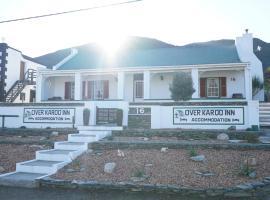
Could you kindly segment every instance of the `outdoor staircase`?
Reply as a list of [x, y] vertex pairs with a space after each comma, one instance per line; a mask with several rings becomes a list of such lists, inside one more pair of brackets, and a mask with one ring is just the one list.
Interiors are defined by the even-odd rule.
[[7, 93], [5, 97], [5, 102], [12, 103], [19, 95], [22, 92], [26, 85], [31, 85], [35, 84], [35, 81], [34, 81], [36, 77], [36, 70], [30, 69], [29, 69], [25, 72], [24, 77], [24, 79], [22, 80], [17, 80], [11, 87]]
[[1, 175], [0, 176], [0, 185], [12, 186], [31, 187], [36, 187], [36, 182], [35, 180], [49, 176], [55, 173], [60, 169], [66, 165], [70, 163], [77, 157], [83, 153], [88, 149], [88, 144], [99, 140], [107, 136], [111, 135], [111, 130], [115, 128], [118, 130], [123, 127], [109, 127], [89, 126], [85, 127], [81, 126], [83, 127], [78, 127], [79, 133], [71, 134], [68, 135], [68, 141], [55, 142], [54, 149], [45, 150], [41, 150], [36, 152], [36, 159], [28, 161], [22, 162], [16, 164], [16, 170], [17, 171]]
[[270, 103], [260, 103], [259, 106], [259, 122], [260, 126], [270, 126]]

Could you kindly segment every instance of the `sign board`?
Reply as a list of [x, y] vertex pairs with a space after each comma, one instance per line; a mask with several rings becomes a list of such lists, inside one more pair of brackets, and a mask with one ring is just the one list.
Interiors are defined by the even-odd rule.
[[203, 106], [199, 107], [174, 107], [173, 110], [173, 123], [174, 125], [181, 124], [186, 125], [192, 124], [197, 125], [195, 124], [201, 125], [199, 124], [212, 125], [244, 125], [244, 107], [206, 107]]
[[127, 114], [132, 115], [151, 115], [151, 108], [147, 107], [130, 107], [129, 109], [129, 113]]
[[23, 122], [26, 123], [51, 123], [72, 124], [73, 120], [73, 117], [75, 117], [75, 108], [24, 108], [23, 118]]

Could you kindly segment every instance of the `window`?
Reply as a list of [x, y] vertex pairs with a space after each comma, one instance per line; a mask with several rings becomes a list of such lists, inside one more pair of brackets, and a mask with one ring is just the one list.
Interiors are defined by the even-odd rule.
[[64, 96], [65, 100], [74, 100], [74, 93], [75, 83], [73, 82], [65, 82], [65, 92]]
[[208, 78], [207, 81], [207, 96], [210, 97], [219, 97], [219, 78]]
[[83, 82], [83, 98], [86, 99], [105, 99], [109, 98], [109, 81], [107, 80], [96, 80], [94, 81], [87, 81]]
[[135, 81], [135, 98], [143, 98], [143, 92], [144, 82], [142, 81]]

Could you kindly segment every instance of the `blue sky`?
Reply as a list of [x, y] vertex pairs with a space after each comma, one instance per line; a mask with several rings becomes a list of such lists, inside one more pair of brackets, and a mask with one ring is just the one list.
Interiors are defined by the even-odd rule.
[[[270, 43], [270, 29], [269, 25], [270, 13], [270, 0], [157, 0], [144, 0], [141, 2], [127, 5], [59, 16], [40, 19], [9, 23], [4, 24], [0, 24], [0, 37], [11, 46], [20, 50], [27, 55], [32, 56], [37, 56], [63, 48], [74, 46], [90, 42], [101, 41], [111, 44], [119, 39], [129, 35], [142, 36], [154, 38], [177, 45], [181, 45], [193, 42], [200, 42], [225, 38], [229, 39], [233, 39], [243, 33], [245, 28], [249, 28], [250, 32], [254, 33], [254, 37], [258, 37]], [[0, 0], [0, 21], [10, 19], [50, 13], [95, 6], [124, 1], [125, 0], [25, 0]]]

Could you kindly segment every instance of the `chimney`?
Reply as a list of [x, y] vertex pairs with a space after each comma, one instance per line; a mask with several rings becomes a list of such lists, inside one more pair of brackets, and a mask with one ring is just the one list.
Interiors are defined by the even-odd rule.
[[241, 37], [237, 37], [235, 41], [235, 44], [237, 49], [240, 54], [243, 54], [248, 55], [253, 54], [253, 37], [252, 33], [247, 32], [250, 30], [246, 29], [245, 28], [245, 32]]

